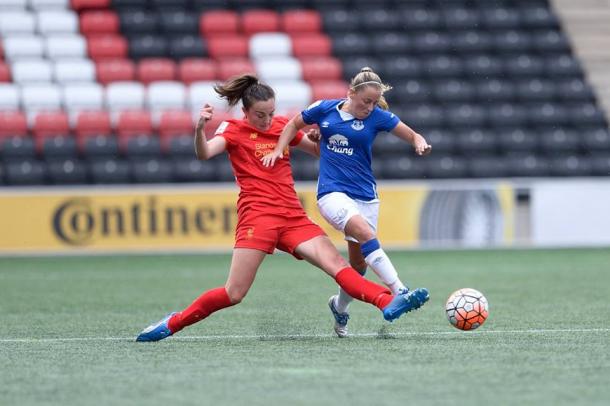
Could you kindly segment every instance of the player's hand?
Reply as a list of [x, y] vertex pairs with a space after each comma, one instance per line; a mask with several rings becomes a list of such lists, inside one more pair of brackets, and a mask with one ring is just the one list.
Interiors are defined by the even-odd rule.
[[420, 156], [424, 156], [429, 154], [432, 150], [432, 146], [427, 143], [423, 137], [419, 137], [417, 141], [414, 146], [416, 154]]
[[199, 121], [204, 123], [212, 119], [214, 107], [206, 103], [201, 109], [200, 112], [200, 116]]
[[316, 128], [311, 128], [313, 129], [308, 130], [306, 134], [305, 134], [309, 140], [316, 143], [320, 141], [321, 135], [320, 131]]
[[283, 154], [280, 150], [279, 152], [274, 150], [274, 151], [264, 156], [261, 160], [263, 164], [263, 166], [268, 167], [273, 167], [277, 159], [281, 159], [283, 158]]

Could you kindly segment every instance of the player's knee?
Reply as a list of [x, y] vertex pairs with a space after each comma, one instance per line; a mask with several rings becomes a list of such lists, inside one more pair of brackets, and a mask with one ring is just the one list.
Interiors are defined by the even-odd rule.
[[227, 294], [230, 300], [231, 304], [235, 305], [236, 304], [240, 303], [245, 297], [248, 291], [249, 290], [241, 288], [228, 286], [226, 288]]
[[350, 260], [350, 266], [360, 273], [360, 274], [364, 274], [366, 270], [367, 266], [367, 265], [363, 258], [362, 260]]

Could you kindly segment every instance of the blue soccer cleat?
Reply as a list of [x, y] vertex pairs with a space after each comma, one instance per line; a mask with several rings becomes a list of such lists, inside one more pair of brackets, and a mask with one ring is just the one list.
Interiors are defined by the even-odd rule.
[[165, 317], [157, 323], [152, 324], [142, 331], [137, 337], [136, 341], [140, 342], [144, 342], [159, 341], [173, 335], [168, 326], [168, 320], [177, 312], [173, 312]]
[[335, 298], [338, 296], [336, 295], [330, 297], [328, 305], [333, 315], [335, 322], [334, 329], [338, 337], [342, 338], [347, 336], [348, 334], [347, 324], [349, 319], [349, 313], [339, 313], [335, 306]]
[[382, 311], [385, 320], [392, 321], [400, 317], [404, 313], [420, 308], [423, 304], [429, 300], [429, 291], [425, 288], [417, 288], [415, 290], [396, 295], [393, 299]]

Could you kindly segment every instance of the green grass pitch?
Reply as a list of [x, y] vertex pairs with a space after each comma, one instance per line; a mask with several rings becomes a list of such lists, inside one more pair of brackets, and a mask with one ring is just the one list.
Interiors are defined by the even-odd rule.
[[[326, 299], [337, 290], [333, 281], [319, 270], [283, 254], [266, 258], [252, 289], [242, 304], [222, 311], [158, 344], [133, 342], [138, 332], [170, 311], [182, 309], [204, 290], [224, 284], [230, 258], [226, 255], [181, 255], [0, 258], [0, 405], [363, 405], [432, 404], [607, 405], [610, 399], [610, 249], [569, 249], [565, 250], [424, 251], [390, 253], [403, 279], [413, 286], [428, 286], [432, 299], [422, 310], [405, 315], [393, 323], [386, 323], [377, 309], [359, 302], [351, 306], [350, 339], [335, 338]], [[490, 301], [490, 319], [475, 332], [460, 332], [448, 324], [442, 307], [450, 292], [463, 287], [479, 288]]]

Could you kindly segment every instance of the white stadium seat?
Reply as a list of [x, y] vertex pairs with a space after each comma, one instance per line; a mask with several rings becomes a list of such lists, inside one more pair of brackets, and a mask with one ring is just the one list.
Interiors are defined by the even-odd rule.
[[130, 109], [142, 109], [144, 105], [145, 89], [143, 85], [139, 82], [116, 82], [109, 84], [106, 88], [105, 100], [107, 108], [113, 112]]
[[18, 34], [27, 34], [35, 32], [35, 19], [32, 13], [25, 11], [13, 11], [5, 12], [3, 11], [0, 15], [0, 35], [4, 36]]
[[37, 23], [37, 31], [46, 35], [50, 34], [65, 33], [75, 33], [79, 31], [78, 17], [75, 12], [68, 10], [44, 10], [37, 13], [36, 17]]
[[5, 110], [15, 110], [19, 109], [19, 86], [14, 84], [4, 83], [0, 83], [0, 111]]
[[96, 72], [94, 63], [88, 59], [67, 59], [65, 60], [59, 60], [54, 63], [53, 70], [53, 76], [55, 81], [61, 84], [84, 82], [96, 82]]
[[28, 117], [32, 117], [32, 115], [41, 110], [48, 111], [52, 111], [59, 110], [61, 106], [61, 93], [59, 88], [56, 84], [42, 84], [24, 85], [21, 89], [21, 102], [24, 110], [26, 110]]
[[96, 83], [82, 83], [78, 84], [68, 84], [63, 87], [62, 92], [63, 105], [70, 115], [74, 116], [79, 112], [85, 110], [102, 110], [104, 105], [104, 88], [100, 85]]
[[213, 90], [217, 82], [207, 81], [201, 81], [192, 83], [189, 90], [189, 106], [192, 111], [198, 111], [206, 103], [223, 110], [227, 110], [227, 104], [225, 100], [220, 98], [218, 94]]
[[297, 80], [293, 80], [289, 81], [269, 82], [275, 91], [276, 95], [276, 103], [278, 114], [284, 114], [287, 112], [293, 112], [296, 110], [301, 110], [308, 106], [311, 102], [312, 94], [312, 90], [309, 84], [303, 81]]
[[0, 2], [0, 12], [2, 12], [10, 10], [15, 11], [24, 10], [27, 6], [27, 0], [3, 0], [1, 1]]
[[11, 72], [14, 82], [21, 84], [27, 84], [35, 82], [52, 82], [52, 67], [50, 61], [42, 59], [22, 59], [14, 62], [11, 67]]
[[271, 57], [269, 58], [262, 59], [255, 61], [257, 72], [262, 79], [266, 82], [288, 80], [302, 80], [302, 68], [300, 63], [297, 59], [290, 57]]
[[154, 112], [157, 112], [165, 110], [184, 110], [186, 99], [186, 88], [181, 82], [169, 81], [158, 81], [149, 85], [146, 98], [148, 107]]
[[36, 10], [51, 9], [66, 9], [70, 7], [69, 0], [28, 0], [29, 5], [32, 9]]
[[45, 38], [45, 52], [48, 58], [52, 59], [71, 58], [83, 58], [87, 56], [87, 47], [85, 39], [79, 35], [53, 35]]
[[270, 57], [271, 56], [288, 56], [292, 55], [292, 42], [289, 36], [284, 33], [261, 33], [251, 36], [249, 43], [249, 49], [250, 57], [254, 59]]
[[41, 58], [44, 53], [44, 44], [42, 38], [34, 35], [29, 35], [25, 36], [12, 36], [4, 38], [4, 52], [7, 60], [16, 60], [24, 58]]

